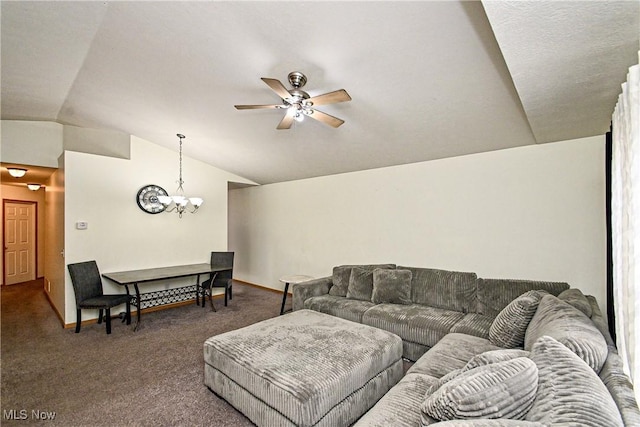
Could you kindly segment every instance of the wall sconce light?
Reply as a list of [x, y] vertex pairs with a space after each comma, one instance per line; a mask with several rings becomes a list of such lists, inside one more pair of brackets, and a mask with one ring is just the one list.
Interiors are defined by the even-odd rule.
[[41, 187], [41, 185], [36, 183], [28, 183], [27, 186], [29, 190], [34, 191], [38, 191]]
[[28, 169], [18, 168], [8, 168], [8, 171], [10, 175], [16, 178], [20, 178], [24, 176], [26, 174], [27, 170]]

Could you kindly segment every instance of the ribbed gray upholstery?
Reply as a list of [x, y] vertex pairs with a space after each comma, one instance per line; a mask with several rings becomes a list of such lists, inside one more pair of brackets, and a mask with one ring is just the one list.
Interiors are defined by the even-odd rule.
[[[301, 310], [290, 314], [270, 319], [207, 339], [204, 345], [204, 358], [208, 373], [205, 377], [205, 384], [244, 412], [256, 399], [264, 403], [262, 410], [276, 412], [298, 426], [335, 425], [336, 420], [356, 420], [369, 406], [358, 402], [359, 413], [355, 414], [352, 404], [344, 404], [338, 409], [333, 409], [346, 399], [373, 404], [402, 377], [402, 344], [400, 338], [385, 331], [309, 310]], [[261, 415], [252, 421], [260, 423], [267, 419], [266, 426], [279, 417], [272, 415]], [[240, 389], [252, 395], [243, 397]], [[224, 374], [231, 381], [224, 381], [220, 374]], [[224, 385], [217, 384], [219, 379]]]
[[504, 279], [484, 279], [480, 278], [477, 282], [478, 287], [477, 294], [477, 307], [475, 311], [477, 313], [495, 317], [512, 301], [519, 296], [528, 291], [538, 289], [545, 290], [551, 294], [557, 296], [564, 290], [569, 289], [569, 284], [562, 282], [551, 282], [524, 280]]
[[362, 317], [362, 323], [395, 333], [405, 341], [413, 342], [432, 347], [445, 336], [454, 325], [464, 318], [464, 313], [415, 304], [411, 305], [391, 304], [379, 304], [366, 311]]
[[492, 350], [503, 350], [491, 343], [488, 339], [457, 333], [450, 333], [441, 340], [414, 364], [406, 373], [418, 373], [428, 375], [436, 378], [440, 378], [449, 372], [455, 369], [461, 369], [476, 355]]
[[625, 426], [640, 426], [640, 410], [635, 400], [634, 389], [628, 376], [624, 372], [622, 360], [619, 355], [616, 348], [610, 346], [607, 358], [599, 374], [600, 378], [611, 394], [622, 416]]
[[538, 368], [539, 381], [536, 399], [532, 407], [526, 416], [525, 420], [541, 422], [547, 425], [563, 425], [593, 427], [612, 427], [623, 426], [621, 415], [610, 393], [595, 372], [583, 360], [561, 343], [548, 336], [542, 336], [533, 345], [530, 356]]
[[457, 323], [451, 328], [450, 332], [455, 333], [462, 333], [477, 336], [483, 338], [489, 338], [489, 331], [494, 319], [493, 317], [474, 313], [467, 313], [461, 321]]
[[554, 338], [570, 349], [584, 360], [596, 373], [600, 372], [608, 353], [606, 341], [592, 321], [583, 313], [574, 307], [552, 295], [546, 295], [541, 300], [537, 310], [526, 331], [524, 348], [529, 351], [535, 342], [541, 337], [546, 335]]
[[416, 343], [409, 342], [403, 339], [403, 358], [407, 359], [414, 362], [424, 355], [431, 347], [424, 345]]
[[[250, 419], [257, 426], [281, 427], [296, 426], [310, 426], [306, 424], [295, 424], [288, 418], [259, 399], [225, 375], [209, 365], [205, 364], [205, 383], [213, 391], [220, 396]], [[349, 426], [378, 401], [381, 396], [381, 390], [389, 390], [397, 380], [398, 376], [402, 377], [402, 362], [398, 362], [372, 379], [364, 386], [357, 390], [335, 406], [318, 421], [313, 427], [326, 427]]]
[[368, 412], [353, 426], [356, 427], [415, 427], [419, 425], [420, 421], [420, 406], [423, 402], [426, 390], [437, 380], [427, 375], [415, 374], [406, 374], [398, 384], [394, 387]]
[[304, 308], [309, 309], [328, 314], [359, 323], [362, 323], [362, 317], [365, 311], [376, 305], [370, 301], [355, 300], [337, 296], [329, 295], [308, 298], [304, 303]]
[[398, 269], [406, 269], [412, 271], [412, 301], [417, 304], [423, 304], [434, 307], [458, 311], [465, 313], [475, 311], [476, 303], [476, 286], [477, 274], [468, 272], [459, 272], [435, 269], [397, 266]]
[[304, 309], [304, 302], [309, 298], [316, 296], [328, 295], [330, 289], [332, 285], [332, 277], [330, 276], [311, 280], [297, 284], [293, 284], [292, 290], [293, 294], [293, 298], [292, 305], [293, 311]]

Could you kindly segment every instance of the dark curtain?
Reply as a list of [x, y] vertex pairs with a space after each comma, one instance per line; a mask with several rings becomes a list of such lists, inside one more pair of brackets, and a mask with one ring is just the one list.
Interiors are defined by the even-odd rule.
[[606, 197], [606, 224], [607, 246], [606, 250], [607, 254], [606, 258], [607, 266], [607, 316], [609, 331], [615, 343], [616, 340], [614, 304], [613, 283], [613, 270], [612, 237], [611, 202], [611, 192], [612, 152], [612, 127], [606, 134], [605, 155], [606, 190], [605, 199]]

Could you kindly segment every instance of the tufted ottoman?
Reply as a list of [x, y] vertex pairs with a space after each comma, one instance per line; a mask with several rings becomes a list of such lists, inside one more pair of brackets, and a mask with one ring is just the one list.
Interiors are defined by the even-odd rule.
[[259, 426], [349, 426], [375, 404], [402, 376], [402, 341], [398, 336], [382, 330], [310, 310], [302, 310], [263, 321], [246, 327], [209, 338], [204, 342], [205, 383], [212, 391], [223, 398]]

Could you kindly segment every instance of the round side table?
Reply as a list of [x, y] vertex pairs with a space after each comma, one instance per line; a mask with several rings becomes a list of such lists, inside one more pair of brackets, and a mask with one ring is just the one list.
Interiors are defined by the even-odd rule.
[[291, 284], [296, 284], [307, 281], [313, 279], [313, 277], [305, 275], [287, 275], [289, 276], [284, 276], [279, 279], [280, 282], [285, 283], [285, 287], [281, 306], [280, 315], [282, 315], [286, 312], [284, 310], [288, 292], [289, 286]]

